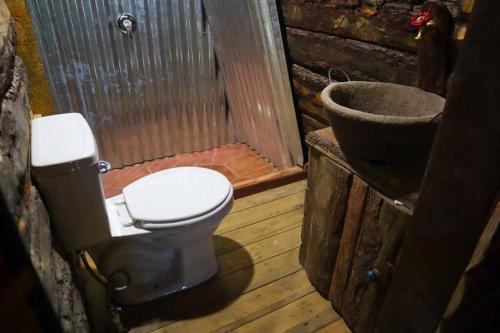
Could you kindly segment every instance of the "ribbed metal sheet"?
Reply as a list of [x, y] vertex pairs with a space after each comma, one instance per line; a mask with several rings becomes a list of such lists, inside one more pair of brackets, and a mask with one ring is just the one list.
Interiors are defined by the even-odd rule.
[[[223, 79], [218, 74], [218, 67], [211, 40], [211, 33], [206, 21], [200, 0], [26, 0], [33, 21], [46, 71], [49, 77], [52, 92], [58, 112], [81, 112], [88, 121], [96, 135], [101, 156], [111, 162], [114, 167], [179, 153], [206, 149], [232, 141], [229, 115], [226, 108]], [[137, 19], [138, 27], [131, 40], [120, 32], [114, 22], [120, 13], [132, 13]]]
[[217, 53], [225, 80], [226, 91], [235, 127], [239, 140], [244, 140], [278, 166], [283, 168], [303, 164], [303, 157], [286, 64], [275, 0], [204, 0], [205, 6]]

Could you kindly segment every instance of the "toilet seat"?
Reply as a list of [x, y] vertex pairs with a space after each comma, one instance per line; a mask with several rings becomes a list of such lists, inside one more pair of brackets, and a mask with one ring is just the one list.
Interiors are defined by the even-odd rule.
[[162, 224], [190, 220], [209, 213], [217, 208], [227, 201], [228, 196], [232, 193], [232, 186], [225, 176], [213, 170], [199, 167], [178, 167], [154, 173], [144, 177], [123, 188], [123, 199], [132, 220], [144, 224]]

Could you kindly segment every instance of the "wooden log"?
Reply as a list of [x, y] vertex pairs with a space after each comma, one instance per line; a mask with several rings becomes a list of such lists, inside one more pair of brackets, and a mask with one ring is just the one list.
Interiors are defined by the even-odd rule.
[[397, 207], [391, 202], [385, 201], [381, 209], [378, 221], [381, 227], [383, 236], [382, 241], [381, 248], [373, 265], [373, 269], [379, 272], [380, 276], [377, 280], [369, 284], [359, 305], [359, 315], [358, 320], [355, 324], [355, 332], [366, 333], [373, 332], [386, 297], [396, 263], [406, 231], [408, 225], [411, 219], [411, 213], [407, 210]]
[[[332, 305], [336, 308], [350, 327], [354, 327], [356, 332], [372, 332], [376, 324], [378, 316], [384, 302], [391, 279], [392, 274], [407, 226], [411, 218], [411, 212], [396, 206], [393, 202], [388, 200], [376, 192], [370, 189], [367, 197], [365, 209], [360, 211], [362, 215], [359, 236], [353, 241], [356, 247], [350, 258], [351, 262], [346, 269], [338, 260], [332, 281], [331, 298]], [[332, 293], [333, 289], [339, 287], [333, 284], [341, 272], [348, 272], [348, 283], [343, 286], [344, 290], [336, 289], [343, 294], [341, 304]], [[377, 279], [371, 282], [367, 276], [369, 270], [377, 273]], [[342, 242], [346, 238], [352, 238], [347, 232], [342, 235]], [[351, 230], [346, 224], [345, 230]]]
[[450, 332], [469, 332], [473, 331], [490, 332], [497, 330], [500, 325], [500, 319], [498, 316], [498, 311], [500, 307], [500, 289], [497, 282], [500, 280], [500, 230], [498, 227], [500, 224], [500, 203], [499, 201], [477, 245], [473, 255], [459, 283], [449, 304], [441, 325], [441, 332], [445, 333]]
[[307, 135], [308, 133], [324, 128], [326, 128], [328, 125], [318, 121], [315, 119], [305, 114], [301, 114], [301, 123], [303, 131], [303, 133]]
[[329, 294], [329, 298], [333, 307], [339, 311], [342, 307], [344, 292], [348, 282], [351, 265], [361, 225], [368, 189], [368, 185], [357, 176], [353, 176], [353, 182], [349, 193], [348, 206], [341, 240], [332, 278]]
[[300, 252], [300, 261], [311, 282], [322, 295], [328, 295], [331, 279], [343, 229], [343, 223], [346, 211], [350, 185], [352, 180], [352, 174], [312, 147], [309, 154], [308, 186], [306, 193], [304, 212], [304, 221], [301, 234], [302, 242]]
[[382, 198], [376, 194], [373, 190], [370, 190], [367, 197], [366, 206], [363, 213], [360, 232], [352, 259], [351, 267], [347, 285], [344, 291], [342, 305], [337, 309], [350, 327], [355, 327], [358, 320], [359, 308], [365, 291], [368, 286], [368, 282], [366, 275], [369, 268], [372, 267], [382, 244], [382, 231], [378, 218], [383, 202]]
[[447, 102], [423, 183], [414, 216], [408, 231], [397, 268], [377, 328], [378, 332], [433, 332], [437, 329], [451, 297], [472, 255], [497, 201], [500, 182], [500, 115], [498, 111], [500, 78], [500, 47], [496, 39], [500, 32], [500, 21], [495, 17], [500, 10], [500, 1], [476, 1], [467, 34], [448, 94]]
[[[416, 85], [416, 59], [414, 55], [409, 53], [388, 49], [384, 47], [344, 38], [292, 28], [286, 28], [289, 53], [293, 62], [305, 66], [325, 75], [331, 67], [340, 68], [347, 72], [352, 80], [379, 81], [412, 85]], [[344, 77], [333, 77], [338, 80], [344, 80]]]
[[[328, 117], [320, 99], [320, 95], [322, 91], [329, 83], [329, 79], [295, 64], [292, 67], [292, 80], [293, 88], [298, 104], [299, 111], [316, 120], [328, 126], [329, 123]], [[323, 126], [316, 129], [327, 127], [327, 126]]]
[[285, 25], [292, 27], [313, 31], [336, 35], [402, 50], [416, 52], [416, 44], [414, 38], [414, 30], [409, 24], [412, 8], [410, 4], [392, 0], [384, 1], [381, 6], [370, 6], [359, 1], [310, 1], [282, 0], [281, 4]]
[[418, 85], [421, 89], [439, 94], [444, 95], [446, 91], [447, 76], [450, 58], [450, 39], [453, 29], [453, 24], [451, 15], [446, 6], [442, 2], [428, 1], [423, 6], [423, 10], [429, 12], [431, 19], [434, 24], [431, 26], [424, 26], [421, 30], [421, 38], [417, 44], [418, 49], [417, 60], [418, 73], [417, 78]]

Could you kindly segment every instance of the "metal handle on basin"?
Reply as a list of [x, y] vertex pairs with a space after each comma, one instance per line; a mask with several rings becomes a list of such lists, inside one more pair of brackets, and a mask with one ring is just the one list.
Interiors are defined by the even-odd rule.
[[110, 171], [111, 169], [111, 164], [109, 162], [102, 160], [101, 159], [98, 163], [98, 165], [99, 173], [104, 174]]

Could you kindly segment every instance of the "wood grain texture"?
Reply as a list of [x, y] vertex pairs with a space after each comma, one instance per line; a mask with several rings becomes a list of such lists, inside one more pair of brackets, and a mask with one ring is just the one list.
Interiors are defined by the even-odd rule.
[[[330, 67], [340, 68], [347, 72], [352, 80], [379, 81], [412, 85], [416, 85], [416, 58], [414, 54], [389, 49], [381, 46], [325, 34], [313, 32], [292, 28], [286, 28], [287, 40], [290, 57], [293, 62], [314, 70], [325, 75]], [[344, 77], [335, 78], [344, 81]]]
[[378, 271], [380, 275], [377, 281], [370, 283], [365, 291], [360, 304], [359, 305], [358, 320], [355, 324], [355, 332], [365, 333], [373, 332], [376, 326], [378, 318], [386, 297], [388, 288], [390, 285], [392, 274], [396, 266], [397, 260], [406, 231], [408, 225], [411, 219], [411, 215], [395, 206], [393, 202], [384, 201], [380, 211], [378, 220], [382, 233], [382, 239], [381, 246], [374, 263], [372, 267]]
[[362, 181], [359, 177], [353, 175], [353, 180], [349, 195], [347, 212], [345, 218], [344, 227], [338, 253], [332, 277], [332, 280], [329, 292], [329, 298], [334, 308], [338, 309], [342, 309], [343, 298], [350, 274], [352, 259], [354, 254], [363, 216], [368, 189], [368, 185]]
[[329, 123], [328, 117], [320, 99], [320, 95], [322, 91], [329, 83], [328, 77], [323, 76], [298, 65], [292, 65], [292, 82], [295, 94], [298, 104], [299, 111], [304, 115], [304, 114], [327, 126]]
[[304, 213], [304, 221], [302, 231], [302, 242], [300, 256], [300, 260], [311, 282], [321, 294], [328, 295], [333, 271], [342, 233], [350, 186], [352, 181], [352, 174], [338, 165], [327, 157], [323, 156], [316, 149], [310, 148], [308, 183], [306, 194]]
[[342, 306], [338, 309], [341, 314], [350, 327], [355, 327], [359, 317], [359, 310], [365, 292], [368, 286], [368, 281], [366, 277], [367, 272], [373, 265], [382, 245], [382, 227], [379, 220], [379, 216], [383, 201], [374, 191], [369, 191], [367, 196], [366, 207], [364, 211], [361, 223], [361, 228], [352, 259], [351, 268], [347, 285], [344, 292]]
[[466, 268], [497, 201], [500, 184], [500, 115], [497, 111], [500, 100], [498, 89], [500, 85], [500, 67], [498, 63], [500, 52], [497, 37], [500, 33], [500, 21], [496, 18], [500, 8], [500, 1], [476, 1], [470, 21], [467, 34], [447, 97], [447, 102], [424, 179], [413, 219], [409, 227], [400, 258], [377, 328], [381, 332], [428, 332], [436, 330], [457, 284]]
[[381, 45], [397, 49], [415, 52], [416, 48], [414, 37], [414, 31], [408, 23], [411, 15], [412, 6], [408, 3], [391, 0], [380, 2], [382, 5], [370, 7], [368, 1], [337, 1], [333, 0], [323, 1], [282, 0], [282, 7], [285, 24], [288, 26], [335, 35]]

